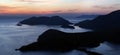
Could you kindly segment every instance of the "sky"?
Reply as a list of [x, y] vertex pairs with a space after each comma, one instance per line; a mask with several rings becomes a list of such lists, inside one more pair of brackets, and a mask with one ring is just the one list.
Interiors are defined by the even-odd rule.
[[57, 13], [62, 14], [62, 13], [65, 14], [75, 14], [73, 13], [80, 14], [105, 14], [111, 12], [115, 10], [119, 10], [120, 8], [120, 0], [0, 0], [0, 14], [59, 14]]

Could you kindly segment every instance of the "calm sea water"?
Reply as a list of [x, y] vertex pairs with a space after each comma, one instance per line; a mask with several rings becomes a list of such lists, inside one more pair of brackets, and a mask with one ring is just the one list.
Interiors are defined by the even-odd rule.
[[[44, 32], [49, 29], [56, 29], [66, 32], [74, 32], [72, 33], [77, 32], [84, 32], [89, 31], [81, 28], [77, 28], [76, 26], [76, 29], [64, 29], [57, 26], [26, 26], [28, 25], [20, 26], [16, 26], [15, 24], [21, 20], [15, 19], [17, 20], [13, 19], [15, 20], [7, 20], [3, 19], [1, 20], [0, 21], [0, 55], [87, 55], [86, 53], [79, 51], [75, 50], [68, 52], [64, 53], [52, 52], [30, 52], [24, 53], [17, 51], [14, 50], [21, 47], [21, 46], [29, 44], [37, 40], [38, 36], [42, 34]], [[108, 43], [106, 43], [106, 42], [102, 44], [98, 47], [93, 49], [89, 49], [89, 50], [104, 54], [105, 55], [120, 55], [120, 45], [116, 45]], [[74, 20], [74, 22], [78, 22], [76, 21]]]

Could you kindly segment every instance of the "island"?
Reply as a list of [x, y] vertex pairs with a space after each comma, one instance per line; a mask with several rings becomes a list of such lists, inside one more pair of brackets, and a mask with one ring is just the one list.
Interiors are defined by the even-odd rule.
[[70, 21], [64, 20], [66, 19], [59, 16], [55, 16], [49, 17], [45, 16], [41, 16], [39, 17], [32, 17], [21, 21], [16, 25], [20, 26], [24, 24], [27, 25], [68, 25], [73, 23], [68, 22]]

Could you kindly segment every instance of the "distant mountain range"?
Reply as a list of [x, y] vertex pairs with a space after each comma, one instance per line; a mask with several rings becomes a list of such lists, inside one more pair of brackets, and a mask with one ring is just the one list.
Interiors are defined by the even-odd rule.
[[118, 11], [114, 11], [109, 14], [105, 15], [101, 15], [92, 20], [88, 20], [81, 22], [80, 22], [76, 24], [74, 24], [84, 28], [96, 30], [106, 30], [117, 29], [115, 30], [120, 29], [120, 10], [116, 10]]
[[[90, 20], [89, 19], [75, 24], [76, 26], [80, 26], [80, 27], [89, 29], [98, 30], [106, 30], [110, 29], [108, 30], [113, 29], [119, 29], [120, 27], [120, 10], [116, 10], [118, 11], [114, 11], [106, 15], [99, 15], [101, 16], [95, 15], [83, 15], [76, 18], [88, 18], [86, 17], [93, 18], [94, 16], [94, 19]], [[64, 25], [66, 26], [64, 27], [69, 27], [67, 26], [66, 25], [73, 24], [69, 22], [69, 21], [62, 17], [58, 16], [53, 16], [49, 17], [45, 16], [41, 16], [39, 17], [32, 17], [21, 21], [16, 25], [20, 25], [19, 26], [23, 24], [32, 25]]]
[[75, 18], [95, 18], [100, 15], [82, 15]]

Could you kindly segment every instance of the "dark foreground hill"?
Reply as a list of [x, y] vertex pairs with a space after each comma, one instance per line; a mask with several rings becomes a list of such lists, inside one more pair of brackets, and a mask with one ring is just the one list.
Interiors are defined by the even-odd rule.
[[44, 16], [40, 16], [42, 17], [32, 17], [19, 22], [17, 25], [20, 26], [23, 24], [30, 25], [66, 25], [73, 24], [63, 18], [59, 16], [54, 16], [50, 17]]
[[99, 16], [93, 20], [88, 20], [81, 22], [80, 22], [74, 25], [77, 25], [84, 28], [96, 30], [105, 30], [118, 29], [120, 28], [120, 10], [116, 10], [118, 11], [111, 12], [110, 14], [104, 15]]
[[32, 43], [28, 45], [24, 46], [17, 50], [19, 50], [24, 52], [29, 51], [56, 51], [65, 52], [70, 51], [75, 49], [78, 50], [85, 52], [89, 54], [97, 54], [99, 53], [92, 52], [87, 50], [86, 48], [93, 48], [99, 46], [101, 42], [102, 43], [104, 40], [100, 37], [102, 36], [97, 36], [96, 38], [96, 35], [100, 35], [100, 33], [95, 32], [97, 33], [92, 32], [80, 33], [67, 33], [56, 30], [51, 29], [49, 30], [48, 30], [41, 35], [39, 37], [37, 40], [37, 42]]
[[92, 52], [87, 50], [87, 48], [94, 48], [100, 46], [100, 44], [104, 42], [105, 41], [116, 44], [120, 44], [120, 36], [119, 38], [120, 34], [120, 31], [116, 30], [118, 31], [114, 30], [116, 31], [104, 31], [106, 32], [101, 31], [103, 32], [99, 31], [90, 32], [78, 33], [67, 33], [60, 31], [52, 29], [48, 30], [41, 35], [39, 37], [36, 42], [30, 44], [25, 46], [20, 47], [22, 48], [16, 49], [22, 51], [22, 52], [31, 51], [54, 51], [65, 52], [70, 51], [75, 49], [78, 50], [82, 51], [88, 54], [89, 55], [89, 54], [94, 55], [101, 55], [98, 53]]

